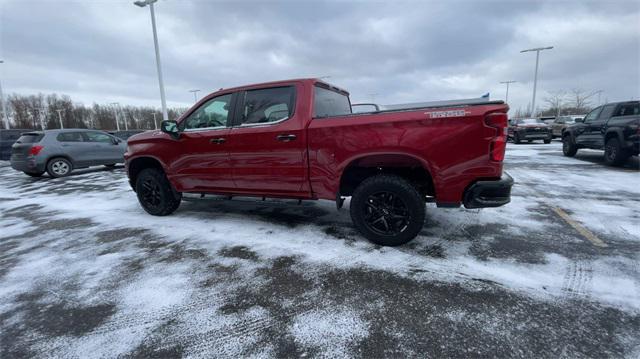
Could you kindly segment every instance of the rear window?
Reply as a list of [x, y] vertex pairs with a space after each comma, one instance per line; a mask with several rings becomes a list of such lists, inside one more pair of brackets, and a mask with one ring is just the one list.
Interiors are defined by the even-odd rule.
[[33, 133], [25, 133], [20, 136], [16, 142], [19, 143], [36, 143], [40, 141], [43, 137], [44, 136], [43, 134]]
[[59, 133], [56, 139], [60, 142], [82, 142], [83, 140], [82, 134], [79, 132], [69, 132], [65, 133]]
[[351, 114], [351, 107], [348, 96], [335, 91], [316, 86], [314, 93], [314, 117], [324, 117], [337, 116]]

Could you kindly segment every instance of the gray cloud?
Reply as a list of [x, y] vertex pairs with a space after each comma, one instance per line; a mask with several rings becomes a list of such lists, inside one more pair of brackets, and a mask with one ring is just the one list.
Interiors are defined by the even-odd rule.
[[[189, 105], [193, 99], [188, 89], [199, 88], [207, 92], [223, 87], [294, 77], [330, 76], [329, 81], [350, 90], [355, 101], [369, 100], [373, 93], [377, 102], [386, 103], [474, 97], [490, 90], [493, 98], [504, 98], [503, 80], [519, 80], [510, 90], [511, 108], [526, 107], [530, 101], [535, 55], [518, 53], [525, 48], [554, 45], [556, 49], [542, 53], [538, 103], [542, 105], [545, 92], [580, 87], [590, 90], [604, 89], [604, 97], [612, 101], [640, 97], [640, 6], [638, 2], [438, 1], [406, 2], [228, 2], [161, 0], [156, 7], [160, 43], [168, 100], [172, 105]], [[1, 1], [0, 6], [0, 57], [6, 61], [0, 68], [4, 91], [25, 93], [52, 92], [65, 93], [82, 102], [113, 102], [160, 106], [148, 9], [140, 9], [128, 1]]]

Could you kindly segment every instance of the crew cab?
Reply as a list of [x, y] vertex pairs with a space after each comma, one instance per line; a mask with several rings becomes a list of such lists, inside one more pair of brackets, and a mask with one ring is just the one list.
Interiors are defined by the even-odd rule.
[[143, 209], [153, 215], [168, 215], [179, 207], [183, 193], [214, 194], [335, 201], [338, 208], [342, 207], [345, 198], [351, 196], [350, 214], [356, 228], [369, 240], [382, 245], [400, 245], [413, 239], [424, 226], [426, 201], [435, 202], [438, 207], [460, 207], [475, 208], [500, 206], [509, 202], [513, 179], [503, 171], [508, 106], [501, 101], [443, 102], [430, 106], [423, 103], [353, 114], [348, 92], [318, 79], [298, 79], [222, 89], [205, 97], [175, 121], [163, 121], [159, 131], [150, 131], [129, 137], [125, 165], [130, 182]]
[[563, 152], [565, 156], [574, 157], [580, 148], [603, 149], [605, 162], [610, 165], [623, 165], [631, 155], [639, 155], [640, 145], [640, 101], [625, 101], [627, 102], [610, 103], [596, 108], [590, 112], [582, 120], [576, 120], [575, 124], [566, 128], [563, 134]]

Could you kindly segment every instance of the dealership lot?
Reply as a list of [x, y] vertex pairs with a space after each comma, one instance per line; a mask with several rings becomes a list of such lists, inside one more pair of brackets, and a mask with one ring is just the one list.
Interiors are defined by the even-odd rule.
[[563, 157], [560, 142], [508, 146], [505, 168], [516, 180], [511, 204], [500, 208], [479, 210], [437, 209], [429, 203], [427, 222], [419, 238], [397, 249], [374, 246], [356, 233], [346, 208], [338, 212], [332, 202], [263, 201], [248, 198], [192, 197], [171, 217], [151, 217], [142, 210], [128, 184], [123, 168], [81, 170], [64, 179], [32, 178], [12, 170], [6, 161], [0, 165], [0, 357], [33, 356], [92, 357], [125, 355], [260, 356], [270, 357], [311, 355], [372, 357], [393, 356], [636, 357], [640, 355], [640, 180], [638, 157], [631, 159], [623, 169], [603, 166], [602, 152], [581, 150], [575, 158]]

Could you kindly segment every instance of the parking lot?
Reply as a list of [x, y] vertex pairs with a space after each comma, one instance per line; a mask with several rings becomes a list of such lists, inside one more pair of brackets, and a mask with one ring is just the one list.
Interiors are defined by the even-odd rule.
[[637, 156], [622, 169], [603, 166], [602, 152], [581, 150], [575, 158], [563, 158], [561, 143], [508, 145], [505, 168], [516, 180], [511, 204], [500, 208], [479, 210], [439, 209], [428, 203], [426, 224], [419, 237], [407, 245], [393, 248], [375, 246], [364, 239], [352, 227], [347, 207], [338, 212], [332, 202], [263, 201], [247, 198], [229, 200], [221, 197], [191, 198], [171, 217], [153, 217], [142, 211], [121, 167], [111, 170], [99, 168], [78, 171], [64, 179], [32, 178], [11, 169], [7, 161], [0, 164], [0, 357], [35, 356], [82, 357], [145, 356], [230, 356], [287, 357], [311, 356], [400, 357], [639, 357], [640, 353], [640, 176]]

